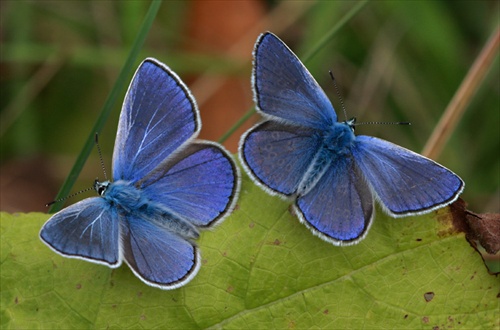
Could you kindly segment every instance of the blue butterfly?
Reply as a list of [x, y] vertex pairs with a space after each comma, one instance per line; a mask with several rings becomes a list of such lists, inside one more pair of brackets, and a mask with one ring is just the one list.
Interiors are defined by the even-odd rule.
[[113, 157], [113, 181], [95, 182], [94, 188], [101, 197], [87, 198], [56, 213], [45, 223], [40, 232], [41, 240], [56, 252], [66, 257], [77, 258], [117, 268], [124, 259], [137, 277], [149, 285], [163, 289], [174, 289], [186, 284], [195, 276], [200, 266], [200, 256], [198, 247], [194, 242], [199, 236], [199, 230], [212, 227], [223, 220], [233, 208], [239, 188], [239, 173], [232, 158], [219, 144], [194, 139], [202, 128], [196, 102], [186, 86], [175, 73], [162, 63], [150, 57], [141, 63], [134, 76], [127, 92], [120, 116]]
[[348, 245], [357, 243], [365, 237], [374, 217], [374, 200], [378, 200], [385, 212], [394, 217], [426, 213], [455, 201], [464, 188], [464, 183], [457, 175], [433, 161], [394, 144], [374, 137], [354, 135], [355, 119], [337, 123], [337, 116], [332, 105], [321, 88], [297, 57], [277, 36], [269, 32], [260, 35], [255, 45], [252, 82], [256, 107], [265, 120], [252, 128], [241, 137], [239, 154], [245, 171], [268, 193], [290, 198], [294, 201], [293, 209], [298, 217], [315, 235], [335, 245]]

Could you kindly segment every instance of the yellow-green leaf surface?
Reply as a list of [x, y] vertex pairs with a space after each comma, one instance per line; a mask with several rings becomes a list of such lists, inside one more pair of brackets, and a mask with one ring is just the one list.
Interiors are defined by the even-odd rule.
[[136, 278], [125, 264], [115, 270], [80, 260], [64, 258], [51, 251], [38, 238], [39, 229], [50, 216], [45, 214], [1, 214], [1, 327], [6, 328], [189, 328], [261, 329], [268, 328], [440, 328], [477, 328], [490, 329], [499, 327], [499, 279], [488, 274], [479, 256], [469, 245], [462, 234], [452, 231], [447, 208], [425, 216], [393, 219], [379, 212], [367, 238], [357, 245], [348, 247], [335, 247], [314, 236], [289, 211], [289, 203], [267, 195], [243, 176], [241, 195], [234, 214], [213, 231], [203, 233], [199, 243], [202, 253], [202, 266], [197, 276], [184, 287], [169, 292], [149, 287]]

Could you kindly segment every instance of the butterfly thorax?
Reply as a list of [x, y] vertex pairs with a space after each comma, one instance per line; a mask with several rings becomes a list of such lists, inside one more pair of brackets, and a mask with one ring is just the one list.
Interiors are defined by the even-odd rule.
[[115, 205], [123, 216], [131, 215], [151, 222], [158, 226], [166, 229], [179, 235], [187, 239], [196, 239], [200, 236], [197, 229], [185, 219], [169, 210], [163, 205], [148, 198], [143, 191], [138, 188], [131, 182], [122, 180], [112, 182], [107, 181], [103, 182], [95, 182], [96, 191], [111, 204]]
[[321, 142], [320, 147], [314, 160], [315, 165], [318, 169], [317, 172], [322, 172], [322, 169], [326, 167], [332, 162], [336, 162], [337, 158], [346, 156], [351, 154], [351, 147], [355, 139], [354, 130], [353, 131], [352, 121], [346, 121], [348, 122], [335, 123], [328, 129], [322, 132], [321, 137]]
[[324, 131], [322, 136], [323, 140], [323, 148], [329, 151], [334, 155], [342, 155], [350, 153], [350, 148], [355, 138], [353, 127], [353, 122], [351, 119], [350, 121], [334, 123], [328, 130]]
[[145, 203], [145, 201], [141, 199], [141, 191], [129, 182], [121, 180], [117, 180], [119, 181], [111, 182], [107, 181], [103, 182], [96, 182], [95, 186], [98, 193], [105, 199], [110, 203], [120, 207], [126, 212], [130, 212], [141, 207], [141, 205]]

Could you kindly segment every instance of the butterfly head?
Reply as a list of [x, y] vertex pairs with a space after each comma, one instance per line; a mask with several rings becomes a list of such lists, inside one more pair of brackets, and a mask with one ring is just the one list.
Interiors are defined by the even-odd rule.
[[344, 125], [345, 123], [352, 131], [354, 134], [356, 122], [356, 118], [354, 117], [348, 120], [344, 121]]
[[107, 189], [110, 184], [110, 181], [107, 181], [101, 182], [96, 178], [95, 182], [94, 183], [94, 188], [97, 193], [101, 196], [105, 195]]

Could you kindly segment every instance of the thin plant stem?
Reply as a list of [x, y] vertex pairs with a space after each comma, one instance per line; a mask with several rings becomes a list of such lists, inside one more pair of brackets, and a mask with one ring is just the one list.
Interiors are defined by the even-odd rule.
[[476, 59], [454, 96], [451, 100], [441, 118], [427, 142], [422, 152], [423, 155], [434, 160], [438, 157], [463, 115], [472, 98], [478, 89], [492, 65], [495, 58], [498, 53], [500, 42], [500, 27], [497, 27]]

